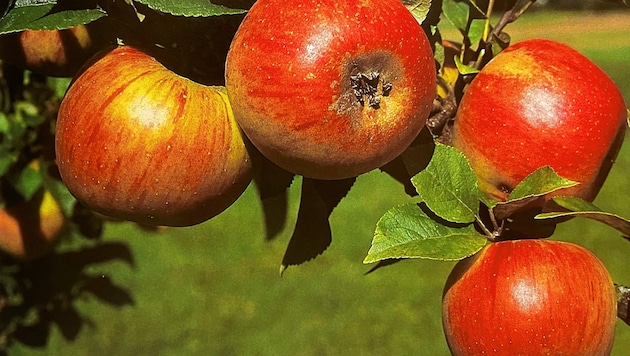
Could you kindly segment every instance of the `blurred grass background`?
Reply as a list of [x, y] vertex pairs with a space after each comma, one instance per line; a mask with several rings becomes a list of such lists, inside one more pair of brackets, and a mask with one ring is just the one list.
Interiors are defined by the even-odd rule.
[[[289, 225], [278, 239], [265, 242], [261, 210], [254, 187], [250, 187], [237, 203], [217, 218], [195, 227], [170, 229], [155, 235], [130, 224], [111, 224], [106, 227], [105, 240], [128, 242], [134, 253], [137, 265], [133, 269], [121, 263], [95, 267], [129, 290], [135, 301], [135, 306], [116, 309], [93, 300], [79, 302], [80, 310], [94, 325], [83, 329], [75, 342], [67, 342], [55, 328], [46, 349], [37, 350], [16, 346], [10, 352], [16, 355], [366, 355], [390, 354], [448, 355], [441, 326], [440, 306], [443, 283], [454, 263], [417, 260], [401, 262], [365, 276], [369, 267], [361, 263], [369, 247], [376, 222], [389, 207], [410, 201], [399, 184], [379, 171], [361, 177], [332, 215], [333, 243], [323, 255], [301, 266], [290, 267], [281, 278], [277, 272], [292, 229], [299, 201], [299, 180], [291, 189]], [[619, 85], [630, 104], [630, 13], [532, 12], [507, 28], [514, 41], [532, 37], [547, 37], [568, 43], [598, 63]], [[596, 253], [606, 265], [617, 283], [630, 285], [629, 261], [630, 245], [614, 230], [594, 221], [574, 219], [559, 227], [553, 238], [579, 243]], [[627, 138], [618, 161], [596, 202], [600, 207], [630, 218], [630, 142]], [[618, 321], [614, 355], [625, 355], [630, 344], [630, 327]]]

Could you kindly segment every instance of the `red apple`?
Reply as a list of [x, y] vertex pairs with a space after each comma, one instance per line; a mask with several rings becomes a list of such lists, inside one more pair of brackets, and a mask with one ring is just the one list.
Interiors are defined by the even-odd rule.
[[130, 46], [122, 46], [115, 49], [90, 66], [72, 83], [60, 106], [56, 131], [56, 155], [62, 180], [79, 201], [96, 211], [111, 216], [150, 225], [186, 226], [196, 224], [215, 216], [229, 206], [240, 196], [251, 180], [251, 165], [241, 133], [234, 119], [224, 88], [204, 86], [174, 73], [150, 56]]
[[39, 257], [50, 251], [56, 243], [63, 228], [65, 219], [60, 207], [48, 190], [41, 189], [31, 200], [20, 203], [16, 205], [0, 209], [0, 249], [18, 259], [25, 260], [31, 260]]
[[425, 124], [435, 96], [436, 72], [430, 44], [420, 25], [399, 0], [346, 1], [328, 0], [258, 0], [251, 8], [238, 29], [228, 52], [226, 63], [226, 85], [236, 119], [254, 145], [270, 160], [286, 170], [314, 179], [338, 179], [356, 176], [383, 165], [399, 155], [413, 140]]
[[454, 355], [591, 355], [609, 355], [614, 337], [616, 317], [616, 301], [614, 284], [604, 265], [588, 250], [571, 243], [537, 239], [533, 240], [512, 240], [490, 243], [481, 252], [458, 263], [449, 276], [443, 298], [443, 326], [449, 348]]
[[112, 29], [103, 26], [105, 19], [86, 25], [81, 25], [62, 30], [26, 30], [21, 32], [7, 34], [0, 36], [0, 59], [17, 66], [31, 71], [50, 76], [63, 77], [73, 77], [89, 58], [110, 43], [106, 33]]
[[503, 202], [515, 186], [530, 173], [543, 166], [550, 166], [561, 176], [579, 182], [577, 187], [559, 191], [559, 194], [576, 196], [592, 201], [601, 187], [620, 148], [627, 123], [626, 105], [618, 87], [604, 72], [586, 57], [564, 44], [544, 39], [531, 39], [514, 44], [499, 54], [480, 71], [466, 90], [460, 104], [454, 125], [453, 145], [465, 153], [478, 177], [480, 188], [490, 197]]

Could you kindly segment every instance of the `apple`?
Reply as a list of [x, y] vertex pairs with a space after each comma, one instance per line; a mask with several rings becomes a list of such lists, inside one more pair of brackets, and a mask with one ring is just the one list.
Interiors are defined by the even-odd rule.
[[543, 166], [551, 166], [560, 176], [579, 182], [575, 187], [559, 191], [555, 194], [571, 195], [592, 201], [599, 191], [621, 146], [627, 124], [626, 104], [618, 87], [599, 67], [577, 51], [562, 43], [544, 39], [529, 39], [512, 45], [496, 56], [478, 73], [464, 93], [453, 126], [453, 145], [467, 156], [478, 178], [480, 188], [489, 197], [503, 202], [515, 186], [528, 175]]
[[341, 179], [356, 176], [386, 164], [406, 149], [425, 125], [436, 91], [436, 70], [430, 43], [417, 21], [399, 0], [346, 1], [326, 0], [291, 1], [273, 0], [259, 0], [254, 3], [237, 30], [228, 52], [226, 62], [226, 85], [237, 122], [251, 141], [269, 160], [288, 171], [315, 179]]
[[201, 85], [174, 73], [152, 57], [133, 47], [120, 46], [98, 59], [75, 79], [61, 102], [56, 129], [56, 157], [62, 179], [72, 194], [86, 206], [102, 214], [147, 225], [185, 226], [197, 224], [218, 214], [231, 205], [247, 187], [252, 178], [251, 162], [241, 133], [236, 123], [224, 88]]
[[61, 234], [65, 221], [64, 216], [59, 205], [48, 190], [41, 189], [28, 201], [22, 201], [16, 205], [0, 208], [0, 249], [18, 259], [23, 260], [33, 260], [49, 252], [53, 248]]
[[614, 285], [605, 267], [598, 258], [589, 251], [573, 243], [538, 239], [510, 240], [490, 243], [477, 254], [457, 263], [447, 280], [443, 298], [442, 310], [443, 326], [448, 346], [454, 355], [604, 355], [610, 354], [614, 337], [616, 317], [616, 301]]
[[27, 30], [15, 33], [0, 35], [0, 59], [21, 68], [45, 75], [59, 77], [71, 77], [75, 75], [89, 58], [112, 42], [105, 33], [112, 30], [103, 26], [105, 19], [86, 25], [81, 25], [61, 30]]

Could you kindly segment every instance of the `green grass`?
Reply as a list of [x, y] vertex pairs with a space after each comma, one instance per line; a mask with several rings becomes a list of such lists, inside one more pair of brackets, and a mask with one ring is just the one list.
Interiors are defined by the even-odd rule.
[[[151, 234], [130, 224], [113, 224], [106, 226], [106, 241], [126, 241], [133, 250], [136, 260], [135, 270], [123, 264], [114, 264], [93, 269], [112, 276], [113, 280], [128, 289], [135, 299], [135, 306], [115, 309], [92, 300], [79, 303], [81, 311], [93, 321], [95, 327], [83, 329], [75, 342], [67, 343], [55, 328], [47, 348], [39, 351], [16, 346], [12, 351], [15, 355], [312, 355], [367, 355], [390, 354], [448, 355], [441, 327], [440, 306], [442, 287], [453, 263], [415, 260], [402, 262], [365, 276], [368, 267], [361, 262], [369, 246], [376, 222], [389, 207], [409, 201], [399, 185], [382, 173], [374, 172], [360, 178], [346, 199], [342, 201], [332, 216], [333, 243], [323, 255], [301, 266], [290, 267], [281, 278], [278, 270], [291, 230], [291, 225], [275, 241], [265, 242], [260, 206], [252, 186], [237, 203], [217, 218], [195, 227], [168, 230], [159, 234]], [[593, 221], [574, 219], [559, 227], [555, 238], [579, 243], [595, 252], [604, 261], [617, 283], [630, 284], [627, 261], [630, 254], [630, 245], [613, 230]], [[616, 165], [596, 202], [604, 208], [630, 218], [628, 174], [630, 170], [630, 143], [627, 139]], [[630, 80], [626, 73], [630, 63], [630, 44], [602, 50], [600, 42], [581, 42], [581, 50], [602, 66], [619, 84], [626, 98], [630, 99]], [[613, 355], [623, 355], [630, 344], [630, 328], [618, 321], [617, 340]], [[552, 36], [556, 17], [547, 15], [532, 15], [528, 24]], [[295, 218], [298, 202], [299, 182], [291, 190], [291, 223]], [[620, 37], [615, 29], [609, 37]], [[580, 33], [580, 38], [587, 38], [589, 33]]]

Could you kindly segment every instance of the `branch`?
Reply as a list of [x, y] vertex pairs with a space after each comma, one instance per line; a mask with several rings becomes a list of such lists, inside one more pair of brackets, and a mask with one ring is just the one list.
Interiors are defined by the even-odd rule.
[[511, 9], [506, 11], [502, 16], [496, 26], [490, 34], [489, 39], [491, 40], [499, 35], [507, 25], [515, 21], [532, 5], [537, 1], [535, 0], [518, 0]]
[[617, 315], [619, 319], [623, 320], [626, 324], [630, 326], [630, 287], [615, 284], [617, 295]]

